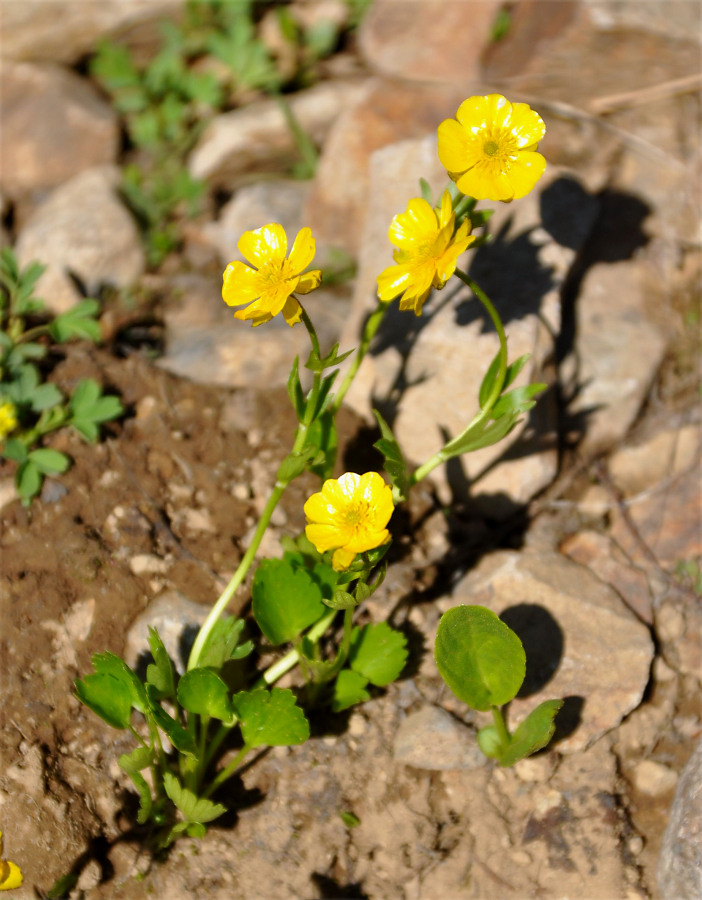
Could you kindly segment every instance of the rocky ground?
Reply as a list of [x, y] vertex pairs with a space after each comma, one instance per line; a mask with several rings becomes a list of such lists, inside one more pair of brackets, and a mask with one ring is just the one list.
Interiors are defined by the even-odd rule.
[[[0, 819], [7, 854], [26, 874], [17, 898], [43, 896], [68, 871], [77, 877], [70, 898], [372, 898], [378, 900], [563, 897], [683, 900], [699, 896], [700, 740], [700, 246], [700, 7], [688, 2], [519, 2], [511, 5], [511, 29], [500, 42], [489, 40], [500, 2], [447, 2], [374, 0], [352, 43], [329, 61], [318, 84], [289, 98], [297, 118], [322, 150], [315, 179], [302, 182], [284, 176], [296, 151], [278, 106], [263, 94], [214, 119], [187, 160], [191, 173], [209, 184], [207, 212], [187, 223], [183, 250], [149, 271], [135, 224], [115, 192], [122, 155], [121, 122], [83, 65], [102, 35], [113, 35], [148, 55], [157, 16], [179, 16], [180, 2], [2, 4], [2, 233], [24, 263], [36, 257], [49, 264], [38, 291], [58, 311], [88, 293], [103, 297], [103, 347], [70, 346], [50, 376], [65, 389], [89, 374], [120, 395], [129, 413], [94, 447], [65, 432], [52, 440], [75, 464], [27, 510], [14, 497], [10, 464], [0, 470], [3, 531]], [[435, 128], [468, 95], [492, 91], [529, 102], [546, 120], [548, 172], [533, 195], [495, 212], [492, 241], [467, 262], [504, 316], [511, 354], [532, 353], [530, 378], [548, 381], [549, 390], [511, 441], [448, 467], [417, 493], [399, 526], [389, 578], [361, 613], [368, 620], [388, 619], [407, 633], [413, 653], [400, 681], [349, 714], [313, 721], [313, 738], [303, 747], [270, 751], [248, 768], [228, 799], [234, 811], [200, 842], [181, 841], [163, 864], [153, 864], [143, 853], [127, 780], [115, 761], [129, 746], [72, 698], [71, 683], [98, 650], [138, 655], [148, 622], [175, 633], [198, 622], [243, 553], [295, 424], [284, 388], [292, 357], [304, 349], [305, 334], [275, 320], [252, 333], [220, 300], [221, 273], [242, 231], [271, 221], [314, 230], [323, 267], [349, 257], [357, 262], [356, 277], [313, 294], [308, 308], [324, 342], [353, 346], [379, 271], [391, 261], [386, 227], [425, 177], [437, 191], [445, 181], [435, 153]], [[389, 315], [349, 397], [341, 422], [343, 470], [371, 468], [370, 399], [391, 423], [410, 459], [421, 462], [473, 414], [480, 375], [495, 352], [495, 336], [465, 293], [449, 288], [429, 301], [424, 317]], [[483, 719], [462, 707], [442, 685], [431, 652], [439, 615], [458, 602], [490, 605], [522, 636], [530, 662], [525, 688], [508, 712], [514, 722], [547, 697], [567, 697], [557, 736], [549, 750], [504, 771], [483, 760], [473, 737]], [[303, 500], [317, 486], [310, 476], [292, 484], [262, 552], [275, 553], [278, 536], [301, 530]], [[298, 2], [340, 15], [347, 4]], [[246, 610], [245, 588], [232, 607]]]

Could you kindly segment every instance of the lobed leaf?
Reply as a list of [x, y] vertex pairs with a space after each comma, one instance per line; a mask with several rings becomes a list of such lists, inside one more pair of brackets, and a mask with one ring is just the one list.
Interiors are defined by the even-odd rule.
[[400, 447], [395, 438], [392, 431], [378, 411], [374, 409], [373, 413], [378, 423], [382, 437], [372, 445], [382, 453], [385, 461], [385, 469], [390, 477], [393, 485], [399, 495], [400, 499], [406, 499], [408, 495], [410, 486], [410, 473]]
[[292, 691], [274, 688], [270, 691], [261, 689], [250, 692], [238, 692], [232, 699], [233, 705], [240, 722], [241, 731], [246, 745], [251, 748], [262, 746], [286, 746], [304, 743], [309, 738], [309, 724], [302, 710], [296, 704]]
[[156, 629], [149, 625], [148, 634], [148, 640], [154, 663], [148, 665], [146, 673], [147, 682], [154, 686], [160, 698], [166, 697], [171, 699], [175, 698], [175, 675], [172, 662], [164, 645]]
[[226, 684], [213, 669], [199, 667], [187, 671], [179, 680], [177, 690], [177, 699], [181, 706], [189, 712], [202, 716], [206, 716], [220, 720], [227, 725], [232, 725], [235, 720], [235, 714], [229, 698], [229, 690]]
[[349, 661], [351, 669], [367, 678], [374, 685], [383, 687], [395, 680], [402, 672], [408, 655], [406, 638], [401, 632], [392, 629], [385, 621], [374, 625], [367, 625], [362, 628], [355, 627], [352, 633], [349, 655]]
[[361, 674], [349, 669], [343, 669], [335, 680], [332, 702], [332, 710], [338, 713], [352, 706], [370, 699], [370, 695], [366, 688], [369, 680]]
[[[221, 804], [199, 797], [191, 791], [181, 785], [177, 777], [170, 772], [166, 772], [163, 777], [164, 789], [169, 798], [184, 817], [186, 823], [204, 824], [217, 818], [226, 812], [226, 807]], [[187, 829], [182, 827], [181, 831]]]
[[261, 562], [255, 573], [252, 590], [254, 618], [268, 640], [275, 646], [291, 641], [305, 629], [320, 619], [326, 611], [319, 584], [307, 570], [296, 566], [284, 559], [280, 560], [266, 559]]

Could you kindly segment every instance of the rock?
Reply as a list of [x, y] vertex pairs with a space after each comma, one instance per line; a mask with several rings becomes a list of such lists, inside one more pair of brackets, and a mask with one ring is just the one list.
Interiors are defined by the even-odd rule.
[[645, 491], [651, 491], [656, 485], [682, 474], [700, 463], [701, 433], [698, 425], [688, 425], [681, 428], [661, 431], [642, 443], [618, 449], [608, 458], [607, 465], [609, 474], [616, 487], [627, 497]]
[[88, 296], [94, 295], [103, 284], [124, 289], [138, 279], [145, 267], [145, 259], [137, 228], [131, 216], [114, 192], [120, 177], [117, 167], [99, 167], [83, 172], [52, 192], [48, 199], [32, 214], [20, 232], [15, 250], [22, 266], [35, 259], [49, 266], [37, 284], [37, 293], [51, 310], [58, 313], [66, 310], [82, 297], [70, 273], [84, 286]]
[[626, 435], [639, 412], [663, 358], [667, 343], [659, 330], [645, 318], [642, 302], [645, 275], [638, 261], [624, 260], [616, 262], [594, 264], [585, 274], [576, 303], [576, 334], [574, 350], [561, 368], [561, 380], [575, 396], [568, 409], [569, 415], [578, 423], [577, 430], [583, 435], [578, 447], [587, 456], [602, 453], [619, 443]]
[[702, 607], [696, 594], [690, 589], [685, 590], [668, 590], [663, 596], [663, 600], [655, 610], [654, 621], [661, 652], [666, 662], [677, 671], [690, 675], [700, 681], [702, 670]]
[[[369, 416], [369, 397], [390, 423], [407, 458], [417, 464], [427, 460], [444, 444], [443, 432], [455, 438], [466, 426], [476, 411], [479, 385], [498, 348], [496, 334], [480, 303], [456, 280], [428, 302], [420, 319], [392, 304], [378, 332], [375, 351], [366, 358], [346, 402], [363, 415]], [[539, 189], [513, 205], [498, 205], [492, 220], [493, 243], [467, 256], [469, 273], [493, 300], [505, 324], [511, 361], [526, 353], [532, 355], [518, 382], [550, 380], [544, 368], [554, 352], [553, 337], [560, 329], [560, 289], [594, 219], [598, 204], [571, 175], [552, 169]], [[504, 518], [549, 484], [556, 472], [557, 456], [553, 433], [555, 414], [552, 395], [546, 394], [538, 403], [528, 423], [516, 428], [508, 440], [462, 458], [460, 464], [435, 469], [431, 476], [443, 501], [466, 495], [466, 480], [475, 483], [473, 498], [480, 511], [492, 518]], [[445, 173], [436, 160], [436, 139], [433, 135], [423, 141], [407, 141], [375, 152], [371, 162], [371, 189], [353, 310], [343, 334], [342, 345], [351, 345], [375, 295], [375, 276], [393, 261], [387, 231], [393, 215], [405, 209], [408, 200], [416, 194], [416, 179], [421, 175], [434, 184], [445, 184]]]
[[649, 0], [642, 4], [623, 3], [618, 0], [587, 0], [584, 6], [589, 16], [597, 27], [604, 31], [620, 30], [626, 28], [649, 31], [655, 34], [669, 36], [689, 41], [702, 38], [702, 26], [700, 6], [686, 0]]
[[409, 714], [400, 724], [395, 735], [393, 755], [398, 762], [418, 768], [433, 771], [480, 768], [486, 764], [486, 758], [478, 746], [475, 734], [443, 709], [432, 705], [427, 705]]
[[88, 53], [93, 52], [101, 39], [128, 35], [137, 43], [154, 23], [167, 16], [172, 16], [182, 9], [184, 0], [120, 0], [116, 2], [87, 3], [82, 0], [62, 0], [61, 4], [53, 0], [32, 0], [31, 3], [4, 3], [0, 23], [0, 42], [3, 48], [3, 56], [9, 60], [34, 60], [72, 64]]
[[636, 766], [633, 773], [634, 786], [638, 791], [653, 797], [657, 797], [674, 790], [678, 780], [677, 773], [664, 764], [651, 760], [646, 759], [639, 762]]
[[502, 5], [495, 0], [481, 0], [475, 3], [462, 0], [442, 0], [440, 12], [434, 0], [414, 0], [410, 3], [399, 3], [394, 0], [375, 0], [362, 21], [359, 33], [359, 48], [368, 65], [383, 73], [413, 81], [438, 81], [470, 83], [480, 81], [480, 55], [490, 39], [492, 27]]
[[178, 672], [184, 672], [190, 650], [200, 627], [206, 618], [210, 608], [193, 602], [177, 591], [167, 591], [155, 598], [144, 611], [133, 621], [126, 634], [124, 653], [124, 658], [128, 665], [136, 669], [150, 654], [148, 639], [148, 626], [155, 628]]
[[617, 591], [626, 605], [644, 622], [650, 625], [653, 621], [652, 601], [653, 593], [649, 581], [640, 568], [632, 565], [629, 559], [609, 536], [594, 531], [584, 530], [568, 537], [560, 546], [559, 550], [575, 562], [588, 568], [599, 578]]
[[[305, 209], [305, 220], [316, 234], [326, 243], [342, 247], [356, 257], [360, 249], [364, 223], [369, 201], [369, 162], [371, 154], [377, 149], [407, 138], [419, 138], [436, 129], [440, 121], [453, 116], [465, 96], [463, 91], [453, 86], [412, 84], [378, 78], [370, 81], [363, 93], [352, 106], [346, 108], [332, 125], [323, 147], [319, 165]], [[414, 176], [412, 191], [417, 192], [419, 173]]]
[[451, 596], [439, 602], [442, 610], [464, 603], [486, 606], [499, 615], [522, 639], [527, 654], [527, 674], [519, 696], [510, 704], [510, 727], [514, 728], [538, 703], [551, 698], [568, 698], [557, 725], [564, 737], [552, 746], [563, 754], [575, 753], [589, 746], [613, 728], [640, 703], [648, 681], [653, 655], [653, 646], [649, 632], [628, 610], [614, 591], [586, 569], [555, 553], [541, 553], [504, 551], [491, 554], [457, 584]]
[[[55, 65], [9, 64], [2, 65], [3, 102], [0, 108], [0, 151], [3, 161], [1, 178], [3, 189], [9, 196], [15, 198], [32, 192], [45, 191], [68, 180], [85, 169], [116, 161], [119, 145], [119, 124], [117, 114], [101, 97], [88, 81]], [[24, 4], [9, 4], [13, 8], [22, 8]]]
[[699, 741], [679, 779], [660, 853], [657, 872], [658, 884], [663, 900], [691, 900], [702, 896], [702, 741]]
[[[266, 99], [218, 116], [210, 123], [190, 156], [188, 164], [190, 174], [195, 178], [208, 180], [212, 185], [230, 189], [241, 176], [254, 172], [279, 172], [299, 160], [299, 152], [291, 130], [279, 103], [273, 99]], [[348, 81], [325, 83], [289, 97], [290, 109], [298, 124], [316, 144], [321, 144], [331, 124], [343, 108], [353, 103], [363, 89], [363, 82]]]

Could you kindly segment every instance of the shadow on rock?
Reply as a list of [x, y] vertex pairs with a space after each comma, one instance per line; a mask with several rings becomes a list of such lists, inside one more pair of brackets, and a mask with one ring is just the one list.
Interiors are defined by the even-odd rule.
[[536, 694], [547, 685], [557, 670], [564, 653], [564, 636], [560, 627], [549, 611], [539, 605], [522, 603], [504, 610], [500, 618], [521, 639], [526, 655], [526, 672], [524, 681], [517, 695], [518, 699]]

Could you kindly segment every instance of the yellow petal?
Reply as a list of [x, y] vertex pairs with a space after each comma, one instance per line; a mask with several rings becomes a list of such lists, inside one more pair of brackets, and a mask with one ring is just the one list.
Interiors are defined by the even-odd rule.
[[322, 274], [321, 270], [312, 270], [301, 275], [299, 278], [296, 289], [296, 293], [306, 294], [317, 288], [320, 284], [322, 280]]
[[282, 309], [283, 315], [288, 325], [292, 327], [300, 321], [302, 317], [302, 308], [298, 300], [294, 296], [290, 296], [286, 301]]
[[305, 227], [298, 232], [289, 256], [289, 262], [295, 274], [299, 274], [311, 264], [315, 254], [316, 244], [309, 227]]
[[498, 170], [487, 169], [482, 167], [474, 167], [460, 176], [456, 183], [460, 191], [479, 200], [484, 199], [507, 202], [511, 201], [514, 197], [514, 189], [505, 174]]
[[512, 187], [514, 199], [522, 198], [532, 190], [545, 171], [546, 161], [540, 153], [522, 151], [511, 165], [507, 177]]
[[399, 305], [399, 310], [404, 311], [413, 310], [416, 316], [421, 316], [423, 306], [431, 293], [431, 286], [428, 288], [420, 293], [411, 293], [407, 291], [400, 300]]
[[305, 531], [306, 536], [315, 547], [318, 552], [322, 553], [339, 546], [339, 535], [335, 526], [315, 523], [311, 523], [306, 526]]
[[545, 136], [546, 126], [541, 117], [525, 103], [514, 103], [512, 107], [512, 119], [509, 131], [518, 139], [518, 147], [525, 150], [537, 144]]
[[490, 99], [501, 95], [489, 95], [487, 96], [472, 96], [463, 101], [459, 107], [456, 114], [456, 119], [463, 128], [475, 134], [489, 125], [494, 114], [495, 102], [490, 103]]
[[10, 890], [15, 889], [21, 886], [23, 881], [23, 877], [20, 869], [15, 863], [7, 861], [0, 861], [0, 890]]
[[378, 296], [381, 301], [386, 303], [393, 299], [407, 287], [411, 279], [411, 274], [405, 265], [396, 265], [386, 268], [377, 278], [377, 290]]
[[445, 190], [442, 195], [441, 202], [441, 207], [439, 219], [439, 225], [442, 229], [450, 225], [453, 231], [453, 223], [452, 219], [454, 218], [451, 196], [449, 191]]
[[255, 230], [245, 232], [238, 241], [237, 247], [244, 257], [257, 268], [261, 268], [265, 263], [273, 261], [281, 262], [285, 259], [287, 252], [287, 239], [284, 230], [280, 224], [272, 223]]
[[225, 303], [230, 306], [238, 306], [250, 302], [258, 297], [260, 293], [258, 273], [240, 261], [234, 261], [227, 266], [223, 274], [222, 296]]
[[352, 501], [358, 495], [360, 482], [361, 478], [357, 473], [345, 473], [337, 479], [335, 485], [333, 478], [323, 484], [322, 492], [336, 496], [337, 489], [345, 502]]
[[321, 524], [333, 524], [337, 511], [336, 505], [330, 502], [323, 496], [321, 491], [310, 496], [305, 503], [303, 508], [305, 515], [310, 522]]
[[262, 293], [260, 298], [257, 302], [261, 309], [274, 315], [276, 315], [281, 312], [289, 297], [297, 287], [298, 277], [277, 282], [270, 283]]
[[332, 558], [332, 566], [335, 571], [342, 571], [348, 568], [354, 560], [356, 553], [342, 548], [335, 551]]
[[472, 140], [462, 126], [455, 119], [447, 119], [440, 124], [438, 130], [438, 155], [441, 163], [449, 173], [461, 173], [475, 163], [476, 158]]

